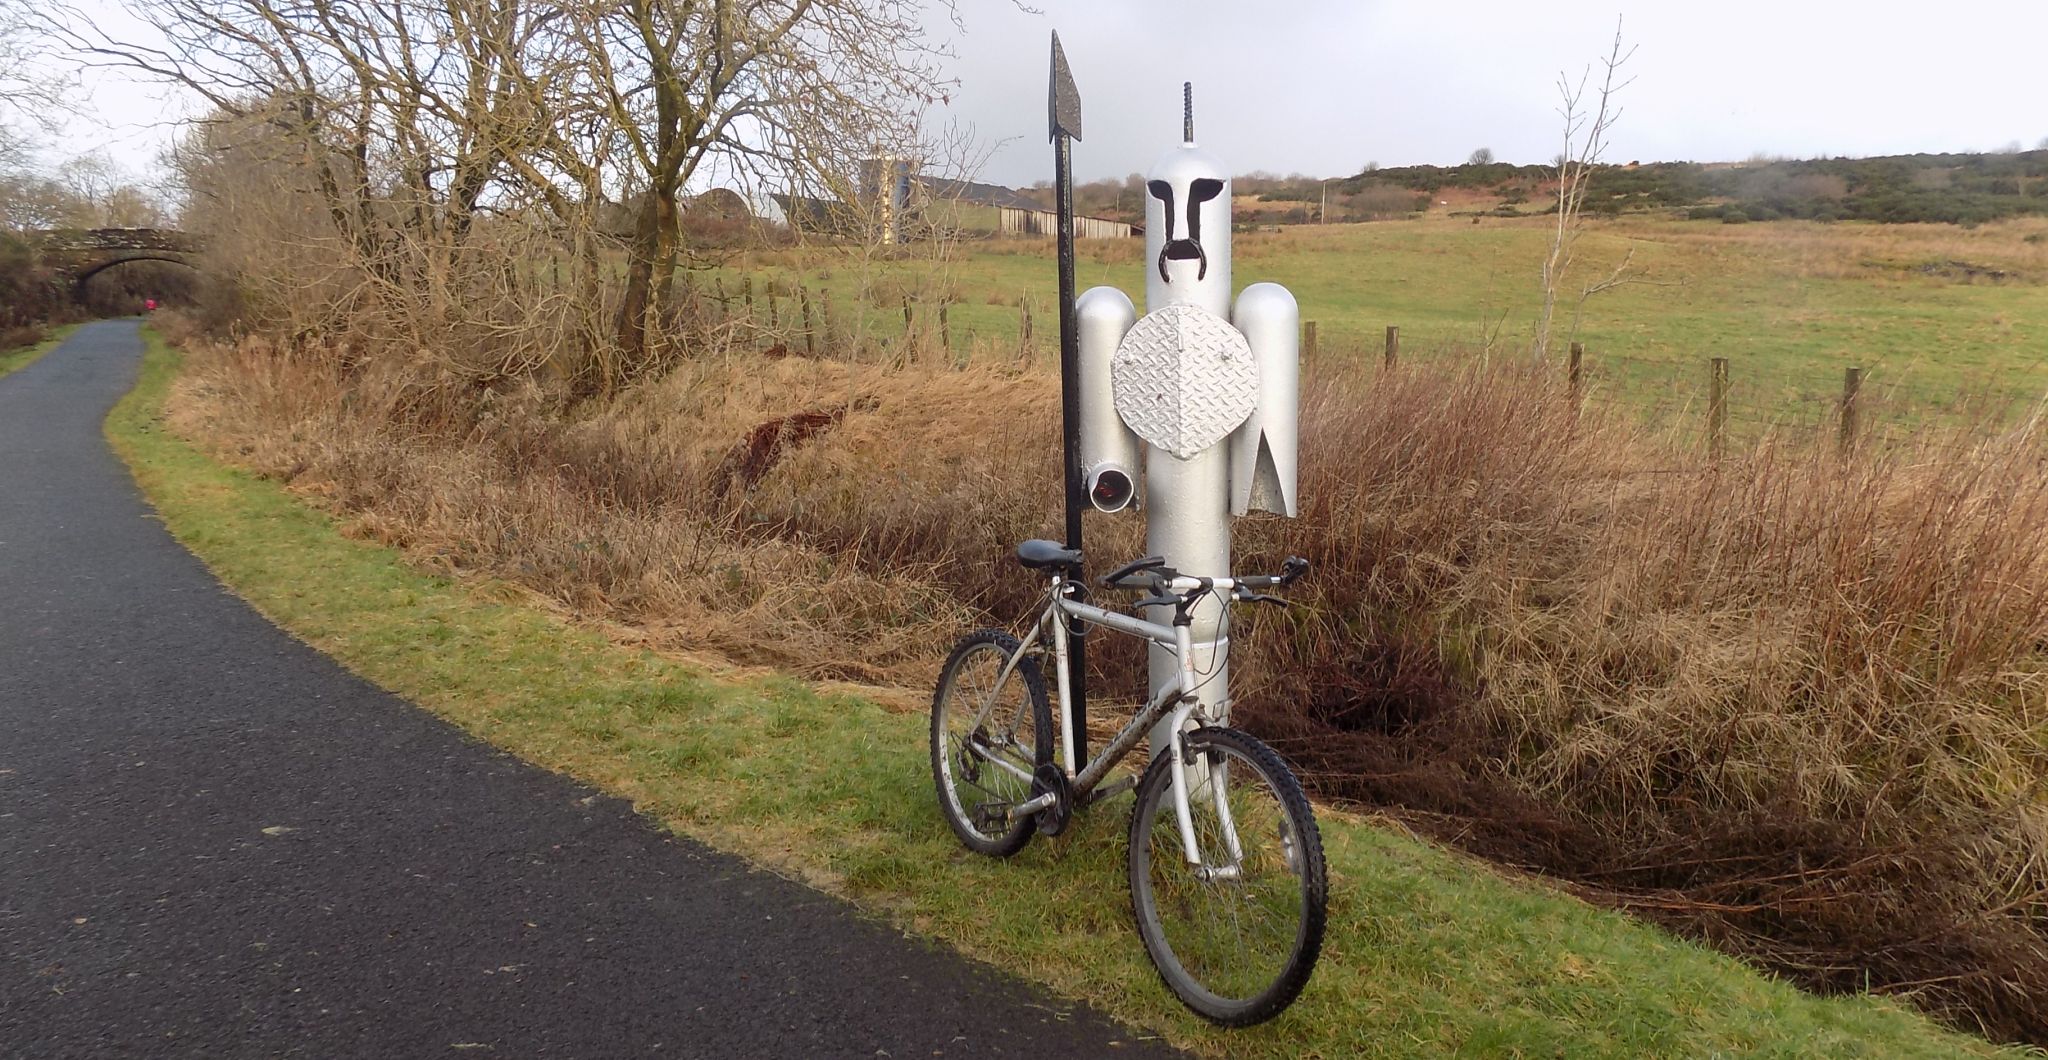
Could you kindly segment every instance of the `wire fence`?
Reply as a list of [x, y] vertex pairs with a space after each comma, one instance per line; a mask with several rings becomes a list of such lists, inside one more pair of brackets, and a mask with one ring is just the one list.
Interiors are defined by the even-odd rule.
[[[1694, 358], [1614, 353], [1570, 343], [1563, 355], [1549, 358], [1573, 402], [1630, 418], [1676, 445], [1711, 457], [1768, 440], [1776, 444], [1856, 450], [1909, 447], [1930, 451], [1963, 451], [2048, 409], [2041, 397], [1983, 387], [1944, 392], [1885, 378], [1865, 365], [1823, 366], [1808, 362], [1760, 363], [1707, 355]], [[750, 275], [727, 287], [722, 278], [692, 294], [701, 316], [732, 330], [740, 345], [805, 355], [852, 358], [936, 353], [960, 364], [983, 357], [1028, 361], [1050, 354], [1058, 335], [1057, 316], [1028, 296], [980, 302], [920, 299], [908, 293], [839, 292], [795, 278], [758, 287]], [[1387, 371], [1409, 362], [1442, 364], [1515, 354], [1452, 343], [1404, 345], [1400, 326], [1336, 332], [1311, 319], [1301, 325], [1303, 359], [1326, 356]]]
[[[1834, 448], [1842, 452], [1910, 448], [1920, 451], [1963, 452], [2048, 410], [2048, 399], [2014, 390], [1958, 388], [1947, 392], [1885, 380], [1864, 365], [1823, 366], [1739, 364], [1726, 357], [1702, 356], [1695, 359], [1607, 353], [1574, 342], [1548, 362], [1563, 377], [1565, 394], [1581, 407], [1603, 409], [1638, 422], [1680, 446], [1711, 457], [1766, 440], [1782, 445]], [[1487, 353], [1462, 346], [1438, 346], [1412, 352], [1403, 346], [1399, 326], [1388, 325], [1380, 335], [1331, 334], [1314, 321], [1303, 322], [1301, 340], [1304, 359], [1327, 355], [1378, 363], [1378, 371], [1392, 370], [1404, 363], [1469, 362]]]

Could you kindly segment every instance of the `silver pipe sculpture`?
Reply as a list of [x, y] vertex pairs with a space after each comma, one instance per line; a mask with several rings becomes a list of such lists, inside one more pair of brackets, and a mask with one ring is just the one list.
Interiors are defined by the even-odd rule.
[[[1253, 283], [1232, 299], [1231, 184], [1227, 170], [1195, 143], [1190, 85], [1184, 85], [1184, 141], [1155, 162], [1146, 183], [1146, 315], [1139, 317], [1129, 298], [1112, 286], [1091, 288], [1075, 302], [1078, 338], [1079, 465], [1090, 503], [1104, 513], [1140, 507], [1146, 518], [1148, 550], [1185, 575], [1229, 576], [1231, 517], [1257, 511], [1296, 516], [1299, 310], [1291, 293], [1275, 283]], [[1196, 692], [1202, 714], [1219, 724], [1228, 721], [1227, 639], [1221, 602], [1211, 598], [1191, 613], [1197, 670], [1207, 678]], [[1148, 663], [1155, 692], [1178, 672], [1169, 650], [1154, 644]], [[1168, 732], [1153, 731], [1153, 754], [1168, 746]], [[1171, 622], [1171, 608], [1153, 607], [1153, 621]], [[1144, 493], [1135, 494], [1141, 464]]]

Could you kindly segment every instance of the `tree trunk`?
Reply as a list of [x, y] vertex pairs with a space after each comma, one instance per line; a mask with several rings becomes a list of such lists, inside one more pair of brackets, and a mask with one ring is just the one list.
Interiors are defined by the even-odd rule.
[[[674, 271], [678, 258], [675, 191], [673, 187], [653, 189], [644, 195], [637, 214], [630, 250], [626, 282], [618, 322], [621, 373], [631, 374], [644, 367], [650, 355], [650, 330], [658, 329], [672, 291]], [[606, 379], [604, 389], [609, 391], [618, 380]]]

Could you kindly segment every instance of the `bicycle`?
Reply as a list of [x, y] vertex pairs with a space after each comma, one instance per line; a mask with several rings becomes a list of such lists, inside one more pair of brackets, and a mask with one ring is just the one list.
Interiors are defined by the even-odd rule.
[[[1051, 577], [1045, 601], [1023, 642], [1001, 630], [980, 630], [960, 640], [943, 666], [934, 696], [930, 754], [941, 811], [957, 836], [971, 850], [1000, 858], [1016, 854], [1036, 834], [1059, 835], [1075, 811], [1133, 786], [1136, 792], [1127, 855], [1134, 918], [1145, 948], [1167, 987], [1196, 1014], [1224, 1026], [1248, 1026], [1270, 1019], [1296, 1000], [1319, 956], [1327, 912], [1327, 871], [1314, 814], [1294, 774], [1270, 746], [1211, 717], [1194, 692], [1204, 683], [1194, 661], [1197, 647], [1227, 653], [1227, 636], [1201, 646], [1192, 640], [1190, 614], [1202, 599], [1216, 593], [1226, 610], [1233, 603], [1285, 603], [1258, 590], [1286, 586], [1307, 571], [1307, 561], [1290, 557], [1279, 574], [1233, 578], [1184, 576], [1155, 555], [1136, 560], [1100, 579], [1107, 589], [1150, 588], [1134, 607], [1172, 606], [1173, 621], [1163, 624], [1092, 605], [1067, 572], [1080, 570], [1080, 552], [1035, 539], [1018, 546], [1018, 562]], [[1148, 640], [1171, 649], [1180, 669], [1090, 762], [1078, 763], [1069, 693], [1069, 620]], [[1111, 771], [1161, 718], [1170, 722], [1171, 752], [1156, 754], [1137, 780], [1102, 785]], [[1066, 767], [1054, 762], [1054, 722], [1040, 662], [1050, 646], [1060, 704], [1057, 739]]]

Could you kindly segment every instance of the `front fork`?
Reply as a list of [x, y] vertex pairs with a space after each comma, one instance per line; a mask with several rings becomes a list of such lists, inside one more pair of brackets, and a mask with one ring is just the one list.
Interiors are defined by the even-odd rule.
[[[1196, 682], [1191, 629], [1187, 624], [1175, 625], [1183, 700], [1170, 717], [1171, 746], [1168, 751], [1174, 806], [1185, 859], [1200, 880], [1235, 879], [1241, 875], [1242, 848], [1227, 798], [1227, 765], [1222, 762], [1190, 762], [1186, 744], [1187, 720], [1200, 705], [1194, 694]], [[1213, 799], [1222, 837], [1229, 855], [1227, 865], [1206, 865], [1194, 829], [1190, 798], [1192, 785], [1205, 785]]]

